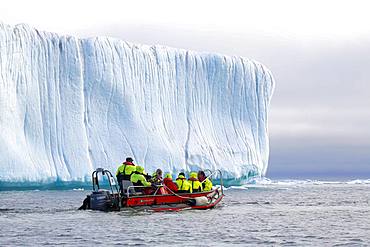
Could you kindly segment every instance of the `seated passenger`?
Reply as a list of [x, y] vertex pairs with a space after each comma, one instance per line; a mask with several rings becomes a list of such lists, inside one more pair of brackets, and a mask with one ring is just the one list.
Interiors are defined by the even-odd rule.
[[[151, 186], [151, 183], [147, 181], [144, 175], [144, 168], [140, 166], [137, 166], [136, 169], [136, 171], [131, 175], [130, 180], [133, 184], [135, 186], [145, 186], [147, 187]], [[135, 189], [136, 191], [136, 188]]]
[[154, 172], [150, 180], [150, 181], [155, 184], [161, 184], [163, 180], [162, 175], [162, 171], [161, 169], [157, 169], [155, 173]]
[[195, 192], [201, 192], [202, 190], [202, 185], [200, 181], [199, 181], [197, 177], [197, 173], [196, 172], [192, 172], [191, 171], [190, 176], [188, 180], [191, 185], [192, 190], [193, 194]]
[[198, 172], [198, 178], [201, 183], [202, 183], [202, 187], [203, 191], [211, 191], [212, 189], [212, 184], [211, 180], [206, 177], [204, 171], [203, 172], [202, 170]]
[[178, 192], [181, 193], [192, 193], [192, 191], [191, 184], [186, 180], [185, 175], [182, 171], [181, 173], [179, 173], [177, 180], [176, 178], [176, 183], [178, 188]]
[[178, 187], [177, 187], [176, 183], [174, 183], [172, 179], [172, 175], [169, 173], [168, 172], [165, 176], [165, 177], [163, 181], [164, 185], [169, 189], [173, 192], [177, 192], [178, 191]]

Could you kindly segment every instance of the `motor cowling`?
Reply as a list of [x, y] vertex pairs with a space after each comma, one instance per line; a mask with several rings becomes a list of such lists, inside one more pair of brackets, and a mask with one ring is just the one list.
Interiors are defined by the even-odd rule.
[[109, 192], [109, 191], [104, 190], [100, 190], [98, 191], [94, 191], [90, 196], [90, 208], [93, 210], [99, 210], [106, 211], [111, 208], [112, 202], [112, 198]]

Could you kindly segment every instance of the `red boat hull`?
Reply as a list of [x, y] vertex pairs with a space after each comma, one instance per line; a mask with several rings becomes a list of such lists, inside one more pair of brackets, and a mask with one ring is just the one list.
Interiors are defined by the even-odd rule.
[[217, 200], [212, 203], [206, 205], [200, 206], [187, 206], [169, 207], [161, 207], [153, 208], [153, 210], [157, 212], [168, 211], [179, 211], [191, 209], [204, 209], [202, 210], [214, 208], [222, 199], [224, 196], [225, 195], [221, 195]]
[[[152, 195], [148, 195], [134, 196], [122, 199], [122, 207], [153, 206], [165, 205], [168, 207], [158, 207], [153, 210], [158, 211], [162, 211], [166, 210], [175, 211], [181, 210], [186, 208], [203, 209], [211, 208], [220, 202], [224, 195], [222, 193], [218, 187], [217, 189], [211, 191], [195, 193], [175, 194]], [[190, 200], [200, 197], [206, 197], [209, 199], [210, 203], [206, 205], [198, 206], [194, 205], [192, 206], [188, 205]], [[217, 197], [213, 201], [211, 197], [215, 197], [217, 193]], [[175, 205], [172, 208], [171, 205]]]

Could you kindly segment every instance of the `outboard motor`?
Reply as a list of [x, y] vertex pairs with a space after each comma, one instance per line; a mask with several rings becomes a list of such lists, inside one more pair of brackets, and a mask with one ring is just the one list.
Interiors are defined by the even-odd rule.
[[[109, 171], [102, 168], [97, 168], [92, 174], [93, 191], [91, 195], [88, 195], [86, 199], [84, 200], [83, 205], [78, 209], [88, 209], [106, 211], [119, 211], [120, 209], [119, 203], [120, 199], [119, 192], [118, 188], [113, 176]], [[98, 175], [100, 172], [103, 176], [107, 176], [109, 182], [110, 190], [101, 189], [99, 184]]]
[[105, 190], [101, 190], [97, 191], [93, 191], [91, 195], [90, 196], [90, 208], [93, 210], [98, 210], [107, 211], [109, 208], [112, 202], [111, 198], [109, 194], [109, 191]]

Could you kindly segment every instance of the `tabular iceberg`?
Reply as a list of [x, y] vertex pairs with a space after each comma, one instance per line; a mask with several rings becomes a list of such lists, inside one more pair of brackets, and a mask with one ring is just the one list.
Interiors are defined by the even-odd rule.
[[196, 52], [159, 46], [136, 45], [110, 38], [79, 39], [36, 30], [24, 25], [11, 26], [0, 24], [0, 182], [32, 182], [41, 183], [57, 181], [85, 181], [96, 167], [103, 167], [114, 171], [126, 156], [132, 156], [137, 164], [143, 165], [149, 172], [158, 167], [174, 173], [182, 170], [187, 171], [199, 169], [220, 169], [230, 178], [240, 178], [251, 172], [264, 175], [267, 169], [269, 152], [267, 128], [267, 113], [275, 83], [269, 70], [259, 63], [243, 58]]

